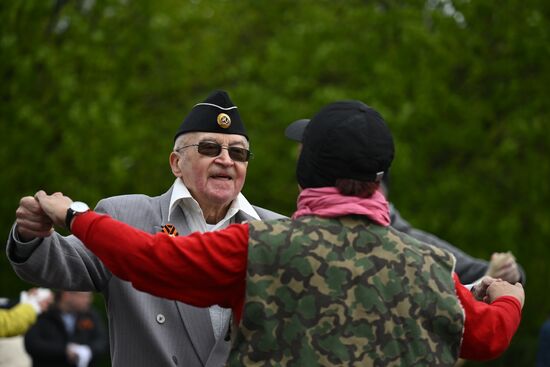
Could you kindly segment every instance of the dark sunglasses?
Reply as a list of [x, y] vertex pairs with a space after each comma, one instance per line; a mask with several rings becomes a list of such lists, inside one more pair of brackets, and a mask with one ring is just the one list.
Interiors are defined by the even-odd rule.
[[231, 147], [225, 147], [220, 144], [213, 142], [199, 142], [201, 143], [187, 145], [176, 149], [177, 153], [181, 150], [192, 146], [196, 146], [198, 153], [207, 156], [212, 157], [216, 157], [220, 155], [222, 149], [227, 149], [230, 157], [233, 161], [242, 162], [246, 162], [251, 158], [252, 154], [250, 151], [244, 148], [229, 146]]

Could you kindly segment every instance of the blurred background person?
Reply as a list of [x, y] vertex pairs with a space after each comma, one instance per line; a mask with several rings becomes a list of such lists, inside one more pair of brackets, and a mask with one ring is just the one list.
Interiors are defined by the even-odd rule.
[[35, 325], [31, 327], [25, 336], [25, 347], [32, 359], [34, 367], [82, 367], [93, 366], [99, 357], [108, 352], [108, 338], [102, 321], [95, 310], [91, 307], [92, 292], [57, 291], [55, 295], [55, 302], [49, 310], [40, 315]]
[[23, 339], [23, 335], [31, 325], [35, 323], [38, 315], [42, 312], [46, 310], [53, 300], [52, 292], [48, 289], [44, 288], [33, 288], [27, 291], [22, 291], [18, 300], [14, 301], [7, 299], [2, 299], [0, 313], [0, 367], [27, 367], [31, 366], [31, 360], [24, 348]]
[[36, 320], [37, 316], [49, 306], [52, 301], [52, 295], [50, 290], [43, 288], [34, 288], [27, 291], [21, 291], [19, 303], [8, 309], [0, 309], [0, 337], [9, 337], [24, 334], [28, 329]]

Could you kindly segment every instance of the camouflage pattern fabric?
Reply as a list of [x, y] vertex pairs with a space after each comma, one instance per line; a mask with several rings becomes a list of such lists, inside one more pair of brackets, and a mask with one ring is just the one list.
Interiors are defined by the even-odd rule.
[[454, 267], [454, 257], [445, 251], [422, 243], [391, 228], [374, 225], [364, 217], [350, 216], [332, 219], [307, 216], [294, 221], [286, 220], [250, 223], [247, 289], [243, 318], [235, 333], [228, 366], [453, 366], [458, 357], [464, 321], [463, 311], [456, 296], [451, 273]]

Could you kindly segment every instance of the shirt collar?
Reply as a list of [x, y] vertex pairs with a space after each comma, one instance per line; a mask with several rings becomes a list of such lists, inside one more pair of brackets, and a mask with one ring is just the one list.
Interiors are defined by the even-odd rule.
[[[191, 195], [191, 194], [180, 178], [176, 178], [174, 183], [170, 200], [170, 203], [168, 215], [168, 221], [169, 221], [174, 210], [181, 201], [186, 201], [199, 211], [200, 207], [198, 203]], [[242, 193], [239, 193], [236, 199], [232, 203], [225, 218], [235, 216], [239, 211], [245, 214], [248, 220], [260, 220], [259, 216], [255, 210]]]

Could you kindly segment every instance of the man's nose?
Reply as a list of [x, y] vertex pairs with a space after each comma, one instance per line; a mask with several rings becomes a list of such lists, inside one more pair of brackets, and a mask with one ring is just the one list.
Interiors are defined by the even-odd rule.
[[233, 159], [229, 156], [229, 152], [227, 148], [222, 148], [220, 154], [216, 157], [215, 162], [220, 164], [227, 165], [233, 165], [234, 163]]

